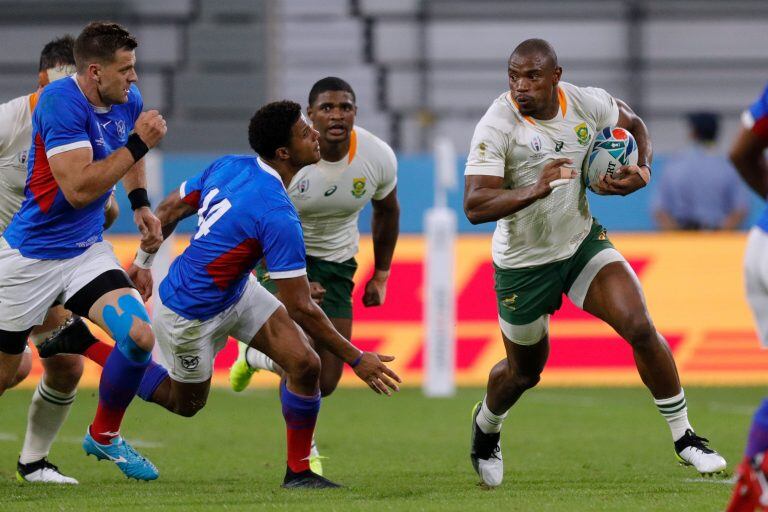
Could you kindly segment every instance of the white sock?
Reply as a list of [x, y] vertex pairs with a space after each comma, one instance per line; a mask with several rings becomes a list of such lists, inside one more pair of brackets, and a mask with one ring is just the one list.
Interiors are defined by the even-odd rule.
[[688, 429], [693, 430], [688, 420], [687, 411], [687, 404], [685, 397], [684, 391], [681, 387], [681, 392], [673, 397], [662, 399], [654, 399], [655, 404], [667, 422], [670, 428], [673, 440], [676, 441], [682, 437]]
[[46, 385], [43, 377], [33, 395], [28, 414], [28, 422], [23, 447], [19, 459], [21, 463], [26, 464], [42, 459], [48, 455], [52, 444], [59, 430], [66, 418], [75, 399], [76, 391], [69, 393], [63, 393], [53, 389]]
[[246, 361], [251, 368], [269, 370], [267, 371], [275, 372], [275, 366], [273, 361], [265, 354], [249, 346], [248, 346], [245, 352], [245, 357]]
[[502, 415], [496, 415], [487, 407], [487, 397], [484, 397], [481, 408], [476, 418], [476, 423], [482, 432], [486, 434], [497, 433], [501, 431], [502, 424], [508, 413], [507, 411]]

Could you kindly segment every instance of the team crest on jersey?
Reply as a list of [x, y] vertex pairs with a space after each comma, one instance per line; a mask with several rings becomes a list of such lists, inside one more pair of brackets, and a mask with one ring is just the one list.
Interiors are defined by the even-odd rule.
[[534, 135], [534, 136], [531, 140], [530, 145], [534, 152], [538, 153], [541, 149], [542, 145], [541, 137], [540, 139], [539, 135]]
[[590, 141], [591, 136], [590, 135], [589, 130], [585, 122], [582, 123], [575, 127], [574, 126], [574, 131], [577, 135], [578, 141], [581, 145], [588, 145]]
[[303, 194], [304, 193], [308, 190], [309, 186], [309, 180], [310, 179], [306, 178], [300, 181], [298, 185], [298, 189], [299, 193]]
[[116, 121], [116, 126], [118, 135], [120, 139], [124, 139], [126, 134], [126, 127], [125, 122], [121, 119], [120, 119]]
[[359, 199], [365, 194], [366, 190], [365, 191], [366, 183], [366, 177], [360, 178], [353, 178], [352, 188], [351, 192], [354, 197]]

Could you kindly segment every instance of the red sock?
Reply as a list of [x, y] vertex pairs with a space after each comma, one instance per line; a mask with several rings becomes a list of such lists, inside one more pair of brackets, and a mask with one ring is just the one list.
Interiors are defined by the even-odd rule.
[[89, 428], [91, 435], [98, 444], [109, 444], [111, 440], [119, 435], [119, 427], [125, 413], [125, 409], [114, 409], [106, 407], [100, 400], [98, 405], [95, 417], [93, 422]]
[[98, 341], [92, 345], [82, 354], [100, 366], [104, 366], [109, 355], [113, 351], [114, 346], [101, 341]]
[[310, 469], [309, 458], [314, 428], [307, 428], [297, 429], [287, 428], [287, 453], [288, 459], [287, 463], [290, 469], [296, 473], [308, 470]]

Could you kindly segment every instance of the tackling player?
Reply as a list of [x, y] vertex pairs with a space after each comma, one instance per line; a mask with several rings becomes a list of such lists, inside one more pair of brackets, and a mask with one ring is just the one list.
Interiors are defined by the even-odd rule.
[[155, 479], [158, 473], [152, 464], [133, 450], [119, 435], [120, 423], [146, 368], [154, 341], [148, 317], [139, 296], [111, 250], [111, 246], [102, 240], [106, 205], [118, 180], [123, 179], [145, 244], [160, 245], [161, 228], [146, 199], [143, 155], [165, 135], [165, 122], [157, 112], [141, 113], [143, 102], [136, 86], [135, 55], [136, 40], [116, 23], [93, 22], [84, 28], [73, 45], [77, 73], [48, 85], [40, 95], [32, 120], [32, 141], [23, 203], [0, 239], [0, 369], [0, 391], [4, 390], [16, 374], [31, 328], [42, 323], [51, 305], [60, 304], [77, 315], [88, 317], [116, 339], [118, 349], [111, 355], [99, 386], [100, 401], [93, 424], [88, 428], [83, 445], [87, 454], [114, 461], [127, 476], [139, 479]]
[[[287, 190], [301, 220], [307, 256], [307, 277], [318, 289], [322, 298], [320, 305], [338, 332], [348, 340], [352, 335], [352, 295], [359, 240], [358, 219], [360, 211], [370, 202], [373, 212], [371, 225], [374, 255], [374, 274], [366, 284], [362, 301], [365, 306], [377, 306], [384, 303], [390, 266], [399, 231], [399, 205], [397, 197], [397, 162], [394, 152], [386, 143], [368, 131], [354, 124], [357, 111], [355, 92], [347, 82], [337, 77], [326, 77], [315, 83], [309, 93], [307, 112], [313, 127], [319, 134], [321, 160], [300, 170], [291, 180]], [[281, 373], [271, 360], [256, 350], [240, 343], [240, 357], [230, 370], [230, 384], [236, 392], [246, 388], [254, 372], [262, 368]], [[329, 396], [335, 389], [342, 375], [343, 361], [321, 343], [312, 340], [315, 350], [321, 358], [320, 388], [323, 397]], [[260, 281], [270, 291], [276, 294], [277, 288], [269, 273], [259, 266]], [[311, 463], [314, 471], [322, 475], [322, 465], [314, 443]]]
[[707, 440], [696, 435], [688, 421], [686, 400], [670, 348], [652, 324], [637, 277], [606, 236], [606, 230], [590, 215], [584, 183], [576, 177], [596, 132], [607, 126], [623, 126], [633, 134], [639, 146], [639, 166], [623, 166], [621, 179], [608, 178], [600, 184], [601, 193], [625, 195], [645, 186], [650, 178], [651, 144], [645, 124], [624, 102], [615, 99], [602, 89], [577, 87], [560, 81], [562, 71], [552, 46], [540, 39], [529, 39], [517, 46], [507, 63], [510, 90], [496, 99], [475, 129], [465, 173], [464, 211], [472, 224], [497, 221], [493, 240], [493, 257], [499, 321], [507, 357], [494, 366], [489, 375], [486, 397], [473, 409], [471, 459], [474, 469], [488, 486], [498, 486], [504, 477], [499, 435], [504, 417], [524, 392], [537, 384], [549, 354], [548, 317], [561, 307], [563, 293], [578, 307], [605, 321], [631, 345], [639, 374], [653, 396], [655, 404], [669, 425], [678, 459], [705, 474], [723, 471], [727, 462], [707, 445]]
[[[755, 412], [749, 434], [743, 460], [736, 471], [738, 478], [727, 512], [752, 512], [756, 510], [768, 511], [768, 434], [768, 399], [765, 399]], [[768, 166], [764, 154], [768, 146], [768, 84], [761, 95], [742, 115], [742, 127], [733, 144], [730, 154], [731, 160], [746, 183], [762, 198], [768, 197]], [[768, 210], [766, 208], [749, 234], [744, 259], [744, 268], [747, 297], [757, 328], [757, 333], [763, 347], [768, 347], [768, 268], [765, 263], [768, 252]]]
[[[358, 350], [336, 330], [310, 296], [305, 250], [300, 221], [284, 188], [302, 167], [319, 161], [318, 134], [304, 121], [299, 104], [285, 101], [266, 104], [250, 119], [249, 142], [259, 156], [224, 156], [169, 195], [156, 209], [167, 237], [180, 219], [198, 213], [198, 228], [182, 255], [175, 259], [159, 290], [160, 298], [154, 310], [154, 326], [168, 369], [151, 362], [138, 395], [183, 416], [192, 416], [205, 405], [210, 387], [214, 358], [231, 336], [258, 349], [285, 369], [279, 390], [287, 432], [287, 466], [283, 488], [329, 488], [338, 486], [309, 470], [310, 445], [321, 401], [319, 386], [320, 360], [297, 324], [355, 371], [375, 392], [388, 394], [398, 388], [399, 377], [383, 363], [394, 358]], [[152, 278], [149, 268], [155, 248], [144, 243], [129, 273], [147, 298], [152, 292]], [[261, 258], [277, 287], [284, 305], [260, 285], [251, 271]], [[55, 348], [83, 353], [101, 364], [112, 348], [100, 341], [90, 346]]]
[[[74, 39], [68, 35], [48, 42], [40, 54], [37, 91], [0, 105], [0, 232], [4, 231], [23, 201], [32, 128], [32, 114], [43, 87], [55, 80], [66, 77], [75, 72], [75, 63], [73, 51]], [[52, 444], [68, 414], [76, 394], [76, 388], [83, 371], [82, 357], [64, 355], [41, 360], [44, 372], [33, 395], [29, 410], [27, 427], [23, 445], [17, 464], [17, 480], [38, 483], [78, 484], [77, 480], [62, 474], [57, 467], [47, 460]], [[74, 317], [61, 306], [53, 306], [42, 325], [34, 328], [29, 338], [36, 344], [49, 337], [92, 336], [82, 320]], [[25, 379], [31, 368], [31, 353], [27, 345], [15, 376], [8, 387], [12, 387]], [[118, 213], [117, 202], [109, 200], [104, 229], [114, 221]]]

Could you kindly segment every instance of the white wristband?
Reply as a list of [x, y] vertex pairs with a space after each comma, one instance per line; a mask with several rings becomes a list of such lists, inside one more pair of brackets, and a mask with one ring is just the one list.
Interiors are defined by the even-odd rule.
[[145, 269], [150, 269], [154, 259], [157, 253], [151, 253], [145, 252], [140, 247], [137, 251], [136, 257], [133, 264], [140, 268]]

